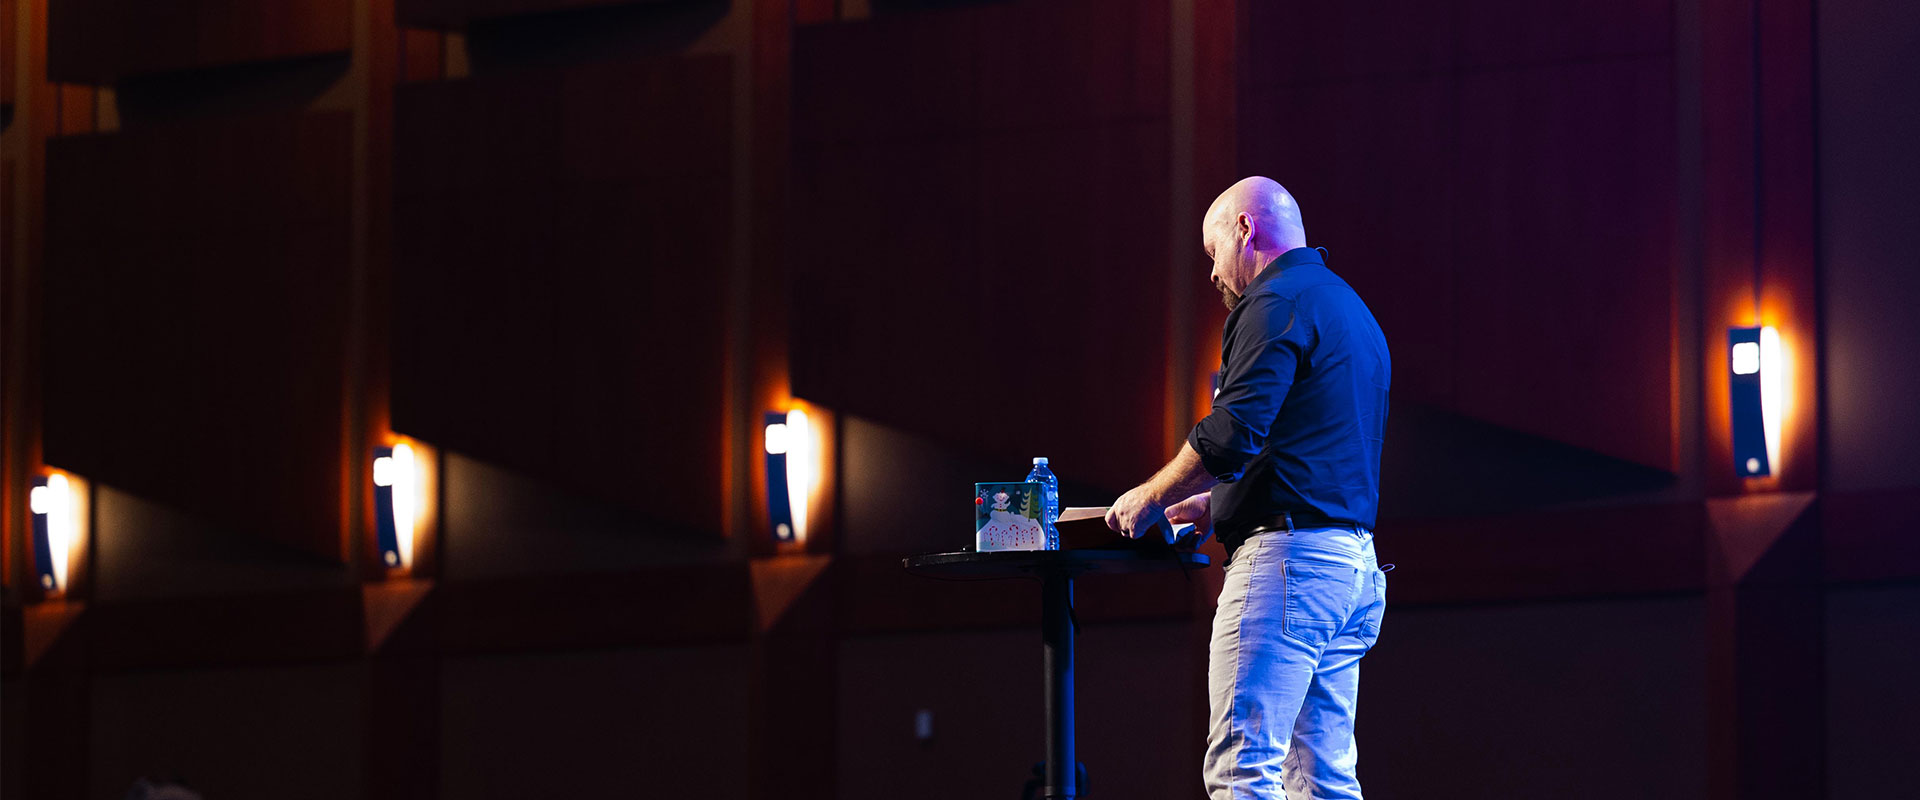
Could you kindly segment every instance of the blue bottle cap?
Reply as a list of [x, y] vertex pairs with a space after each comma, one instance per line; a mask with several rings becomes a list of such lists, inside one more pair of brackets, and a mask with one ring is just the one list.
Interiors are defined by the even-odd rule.
[[1032, 463], [1036, 465], [1046, 465], [1050, 462], [1047, 457], [1034, 457]]

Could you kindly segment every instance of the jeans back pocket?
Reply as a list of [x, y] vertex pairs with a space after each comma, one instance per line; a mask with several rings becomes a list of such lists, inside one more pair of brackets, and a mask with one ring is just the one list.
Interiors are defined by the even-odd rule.
[[1300, 559], [1289, 559], [1284, 563], [1285, 601], [1282, 624], [1285, 635], [1316, 648], [1324, 647], [1338, 632], [1352, 609], [1354, 581], [1358, 571], [1351, 566]]

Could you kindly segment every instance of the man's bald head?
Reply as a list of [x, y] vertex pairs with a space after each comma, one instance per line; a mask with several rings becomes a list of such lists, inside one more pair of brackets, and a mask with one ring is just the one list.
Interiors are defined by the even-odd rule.
[[1245, 215], [1251, 224], [1255, 248], [1278, 254], [1305, 245], [1304, 225], [1298, 204], [1283, 186], [1272, 179], [1260, 176], [1241, 179], [1219, 195], [1210, 207], [1203, 225], [1208, 228], [1223, 226], [1232, 234], [1240, 215]]
[[1230, 309], [1237, 303], [1240, 296], [1265, 267], [1286, 250], [1306, 246], [1303, 220], [1298, 204], [1283, 186], [1268, 177], [1252, 176], [1236, 182], [1214, 200], [1203, 221], [1203, 245], [1214, 263], [1211, 277]]

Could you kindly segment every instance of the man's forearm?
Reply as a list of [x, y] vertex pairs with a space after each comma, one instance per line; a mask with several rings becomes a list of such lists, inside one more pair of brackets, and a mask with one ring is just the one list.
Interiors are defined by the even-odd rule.
[[1189, 443], [1183, 442], [1180, 450], [1171, 461], [1158, 471], [1147, 483], [1156, 498], [1164, 504], [1171, 504], [1208, 489], [1218, 482], [1205, 469], [1199, 455]]

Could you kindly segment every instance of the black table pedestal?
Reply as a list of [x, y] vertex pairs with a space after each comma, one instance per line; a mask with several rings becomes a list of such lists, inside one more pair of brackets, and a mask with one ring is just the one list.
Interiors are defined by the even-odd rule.
[[1065, 569], [1047, 569], [1043, 577], [1042, 626], [1044, 652], [1046, 724], [1046, 749], [1045, 782], [1041, 796], [1047, 800], [1070, 800], [1077, 797], [1075, 743], [1074, 625], [1071, 610], [1073, 579]]
[[1210, 563], [1207, 556], [1186, 551], [1123, 549], [1052, 551], [957, 552], [915, 556], [903, 560], [903, 565], [913, 574], [948, 579], [1039, 578], [1042, 583], [1042, 621], [1046, 755], [1042, 800], [1074, 800], [1081, 790], [1075, 753], [1074, 622], [1072, 599], [1074, 578], [1084, 574], [1119, 574], [1202, 568]]

